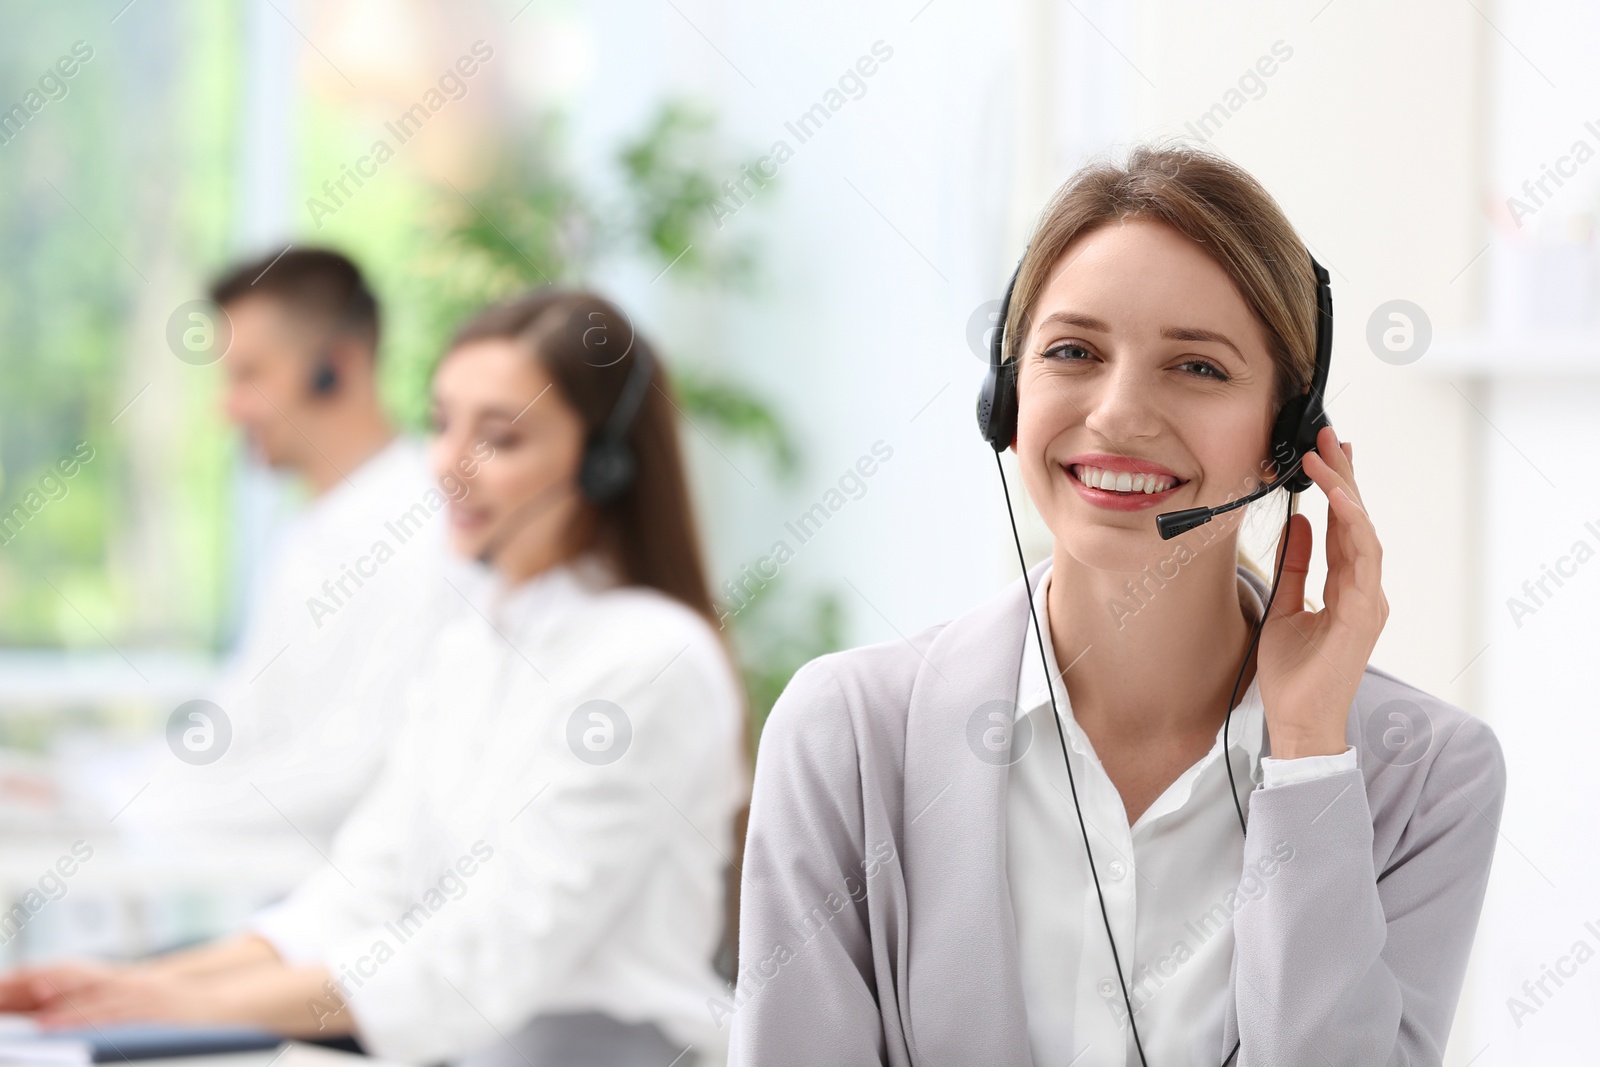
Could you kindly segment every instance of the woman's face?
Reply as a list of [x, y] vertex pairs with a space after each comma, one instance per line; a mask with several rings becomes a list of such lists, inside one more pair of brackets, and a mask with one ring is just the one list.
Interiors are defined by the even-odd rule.
[[582, 420], [565, 399], [542, 364], [513, 341], [490, 339], [466, 343], [447, 354], [433, 378], [432, 418], [435, 436], [430, 453], [434, 472], [449, 497], [450, 532], [456, 552], [476, 559], [488, 552], [499, 569], [520, 578], [563, 556], [565, 541], [583, 504], [575, 483], [585, 436]]
[[[1108, 224], [1075, 239], [1057, 261], [1028, 318], [1020, 354], [1017, 449], [1026, 490], [1060, 546], [1091, 567], [1135, 571], [1170, 552], [1156, 530], [1155, 515], [1192, 506], [1225, 504], [1262, 484], [1275, 414], [1275, 371], [1263, 329], [1224, 270], [1195, 243], [1165, 223], [1143, 219]], [[1236, 523], [1243, 508], [1212, 521]]]

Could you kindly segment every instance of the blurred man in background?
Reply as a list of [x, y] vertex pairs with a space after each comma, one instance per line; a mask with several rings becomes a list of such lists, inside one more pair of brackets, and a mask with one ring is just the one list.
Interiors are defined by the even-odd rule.
[[294, 250], [238, 266], [213, 284], [211, 295], [232, 328], [223, 362], [225, 415], [241, 429], [255, 458], [304, 484], [310, 503], [284, 529], [250, 599], [241, 643], [214, 693], [175, 710], [148, 786], [128, 808], [121, 822], [137, 832], [298, 833], [322, 852], [350, 808], [373, 780], [402, 711], [405, 671], [438, 613], [431, 608], [443, 552], [443, 497], [427, 466], [422, 442], [398, 433], [380, 406], [376, 376], [380, 326], [378, 304], [353, 262], [333, 251]]

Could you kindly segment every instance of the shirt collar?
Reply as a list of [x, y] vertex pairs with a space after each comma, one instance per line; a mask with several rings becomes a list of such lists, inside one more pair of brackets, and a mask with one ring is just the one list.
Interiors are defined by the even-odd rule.
[[486, 590], [490, 619], [520, 631], [537, 619], [549, 615], [557, 605], [618, 585], [620, 580], [614, 568], [600, 552], [591, 549], [553, 566], [526, 580], [510, 586], [491, 570]]
[[407, 434], [396, 434], [388, 443], [347, 471], [323, 493], [313, 499], [307, 511], [319, 513], [334, 513], [345, 507], [359, 507], [372, 503], [375, 495], [392, 492], [397, 478], [406, 478], [420, 485], [433, 484], [427, 475], [422, 443]]
[[[1259, 694], [1259, 670], [1235, 708], [1227, 727], [1229, 748], [1248, 756], [1252, 776], [1259, 780], [1264, 731], [1264, 707]], [[1056, 659], [1051, 638], [1047, 606], [1047, 594], [1053, 566], [1044, 569], [1033, 593], [1033, 605], [1050, 670], [1054, 676], [1057, 709], [1065, 725], [1067, 741], [1082, 755], [1087, 747], [1072, 713], [1066, 688], [1061, 679], [1062, 670]], [[1024, 619], [1026, 631], [1016, 699], [1018, 719], [1049, 704], [1050, 696], [1040, 658], [1032, 619]], [[1240, 602], [1252, 627], [1260, 620], [1266, 589], [1264, 581], [1243, 565], [1237, 568], [1237, 588]], [[1221, 742], [1223, 728], [1219, 727], [1217, 738]]]

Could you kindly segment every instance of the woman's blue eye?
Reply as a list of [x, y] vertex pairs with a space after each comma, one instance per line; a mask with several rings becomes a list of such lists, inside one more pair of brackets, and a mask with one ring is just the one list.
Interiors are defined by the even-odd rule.
[[1059, 358], [1062, 353], [1069, 351], [1075, 351], [1087, 354], [1087, 350], [1080, 345], [1068, 343], [1055, 346], [1046, 350], [1043, 354], [1046, 358]]
[[1191, 360], [1182, 365], [1186, 367], [1200, 367], [1206, 370], [1200, 376], [1205, 377], [1211, 377], [1219, 381], [1229, 381], [1227, 374], [1210, 362], [1202, 360]]

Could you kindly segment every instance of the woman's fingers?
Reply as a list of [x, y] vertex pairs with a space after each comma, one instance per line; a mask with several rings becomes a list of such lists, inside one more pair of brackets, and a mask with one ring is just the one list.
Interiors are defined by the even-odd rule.
[[1358, 503], [1363, 503], [1353, 468], [1353, 453], [1348, 443], [1339, 441], [1335, 432], [1331, 427], [1326, 427], [1318, 434], [1317, 458], [1323, 461], [1339, 477], [1347, 492]]
[[[1350, 477], [1340, 473], [1322, 452], [1311, 452], [1306, 454], [1304, 465], [1305, 472], [1330, 499], [1334, 488], [1342, 488], [1347, 496], [1364, 510], [1364, 504], [1358, 489], [1353, 483], [1353, 470]], [[1336, 521], [1338, 513], [1330, 507], [1330, 524], [1329, 537], [1330, 543], [1339, 539], [1341, 552], [1347, 557], [1355, 550], [1355, 546], [1345, 534], [1342, 524]], [[1329, 449], [1342, 467], [1350, 461], [1341, 448], [1334, 447]], [[1331, 436], [1332, 430], [1324, 431]]]
[[[1333, 485], [1341, 485], [1349, 498], [1359, 502], [1363, 495], [1355, 486], [1355, 468], [1350, 466], [1350, 459], [1338, 445], [1307, 452], [1306, 459], [1301, 460], [1301, 468], [1312, 481], [1322, 486], [1326, 479], [1317, 477], [1316, 470], [1325, 470], [1333, 481]], [[1333, 491], [1333, 486], [1325, 485], [1323, 491]], [[1333, 435], [1333, 430], [1323, 430], [1323, 434]]]
[[1292, 515], [1289, 520], [1287, 532], [1280, 540], [1274, 562], [1275, 569], [1281, 565], [1282, 569], [1272, 607], [1270, 617], [1293, 615], [1303, 610], [1305, 585], [1311, 560], [1313, 535], [1309, 519], [1302, 515]]
[[1376, 614], [1377, 624], [1380, 630], [1388, 615], [1388, 605], [1381, 586], [1381, 563], [1382, 549], [1374, 528], [1364, 509], [1340, 490], [1335, 491], [1332, 505], [1345, 521], [1357, 546], [1352, 555], [1348, 580], [1350, 593]]
[[[1331, 502], [1332, 493], [1338, 485], [1335, 475], [1318, 454], [1308, 452], [1304, 466], [1306, 473], [1330, 500], [1325, 550], [1329, 579], [1336, 577], [1353, 548], [1346, 530]], [[1325, 591], [1324, 604], [1331, 600]]]
[[1381, 544], [1353, 482], [1353, 448], [1343, 443], [1336, 446], [1333, 432], [1326, 427], [1319, 436], [1319, 450], [1307, 454], [1304, 463], [1305, 472], [1329, 499], [1329, 525], [1327, 540], [1328, 573], [1324, 601], [1331, 608], [1336, 608], [1346, 594], [1369, 604], [1382, 620], [1387, 617], [1387, 605], [1381, 589]]
[[119, 998], [116, 992], [104, 986], [97, 986], [82, 989], [59, 997], [49, 1002], [39, 1014], [40, 1025], [82, 1026], [87, 1023], [112, 1020], [117, 1017], [116, 1009]]
[[[1343, 450], [1331, 427], [1325, 427], [1318, 434], [1318, 447], [1306, 453], [1302, 465], [1307, 476], [1317, 480], [1312, 471], [1312, 467], [1319, 466], [1332, 475], [1335, 484], [1342, 486], [1348, 495], [1357, 502], [1361, 503], [1361, 495], [1355, 482], [1352, 457]], [[1325, 491], [1330, 491], [1330, 487], [1324, 486]]]

